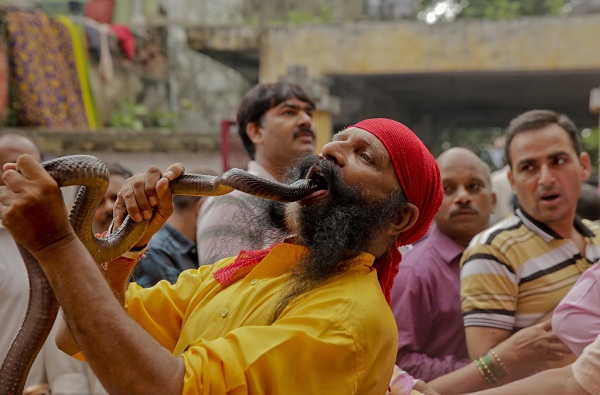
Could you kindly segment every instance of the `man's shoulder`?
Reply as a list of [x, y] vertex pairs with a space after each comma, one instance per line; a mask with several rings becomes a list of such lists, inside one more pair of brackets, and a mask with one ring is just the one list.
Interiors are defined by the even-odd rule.
[[198, 216], [198, 227], [203, 228], [217, 225], [226, 224], [233, 227], [240, 226], [246, 226], [248, 221], [252, 220], [256, 217], [255, 212], [257, 208], [254, 196], [236, 190], [225, 195], [210, 197], [205, 201]]
[[586, 219], [581, 219], [582, 223], [594, 234], [591, 238], [594, 243], [595, 244], [600, 245], [600, 224], [598, 221], [594, 221]]
[[465, 251], [466, 252], [474, 248], [478, 248], [480, 246], [497, 246], [509, 243], [513, 240], [522, 238], [526, 235], [531, 235], [532, 230], [527, 227], [519, 217], [515, 216], [511, 216], [493, 225], [476, 235], [471, 241]]
[[223, 205], [244, 203], [248, 200], [253, 196], [238, 190], [234, 190], [229, 193], [217, 196], [211, 196], [207, 197], [203, 205], [204, 211], [206, 211], [212, 208], [223, 206]]
[[463, 266], [468, 262], [482, 260], [489, 262], [497, 262], [511, 265], [519, 262], [523, 256], [527, 256], [536, 251], [540, 253], [548, 247], [548, 243], [545, 242], [533, 231], [524, 224], [518, 216], [512, 216], [494, 225], [475, 236], [463, 253], [461, 264]]

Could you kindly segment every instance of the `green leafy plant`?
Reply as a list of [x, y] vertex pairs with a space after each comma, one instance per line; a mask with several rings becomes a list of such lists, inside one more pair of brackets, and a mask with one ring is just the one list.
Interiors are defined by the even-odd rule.
[[120, 110], [114, 113], [111, 119], [111, 126], [115, 127], [130, 128], [140, 131], [144, 128], [143, 118], [148, 114], [148, 110], [146, 106], [134, 103], [126, 99], [122, 104]]
[[299, 10], [291, 10], [287, 12], [287, 20], [292, 23], [298, 24], [321, 23], [325, 23], [330, 22], [332, 18], [331, 13], [330, 7], [324, 5], [319, 8], [318, 15], [313, 15], [307, 12]]

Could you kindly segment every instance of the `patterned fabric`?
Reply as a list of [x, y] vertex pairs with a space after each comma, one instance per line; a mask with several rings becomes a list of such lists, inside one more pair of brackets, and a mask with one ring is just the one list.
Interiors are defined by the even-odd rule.
[[464, 253], [461, 263], [461, 299], [465, 326], [477, 326], [497, 328], [510, 331], [530, 326], [554, 309], [567, 293], [583, 272], [600, 259], [600, 228], [590, 221], [576, 218], [574, 226], [585, 238], [585, 256], [581, 256], [579, 249], [571, 239], [565, 239], [561, 237], [544, 224], [535, 220], [518, 208], [515, 215], [475, 236]]
[[77, 75], [80, 84], [81, 92], [81, 96], [86, 116], [90, 129], [97, 129], [97, 115], [93, 100], [91, 88], [89, 80], [88, 57], [88, 49], [86, 43], [87, 39], [85, 29], [82, 25], [77, 25], [66, 16], [62, 15], [57, 15], [56, 20], [63, 24], [67, 29], [71, 38], [74, 60], [76, 65]]
[[377, 270], [379, 280], [386, 298], [390, 304], [390, 292], [402, 258], [399, 247], [414, 243], [420, 239], [427, 231], [443, 200], [443, 191], [440, 173], [436, 160], [417, 136], [406, 126], [396, 121], [383, 118], [375, 118], [362, 121], [350, 127], [360, 128], [373, 134], [383, 143], [388, 152], [396, 174], [403, 191], [409, 202], [413, 204], [418, 208], [419, 214], [415, 224], [399, 236], [394, 246], [384, 255], [376, 260], [374, 266]]
[[19, 107], [17, 115], [21, 126], [39, 126], [69, 128], [85, 128], [89, 127], [84, 108], [81, 89], [73, 52], [72, 42], [67, 27], [41, 11], [10, 10], [6, 16], [11, 68], [11, 81]]
[[252, 270], [254, 266], [261, 262], [264, 257], [270, 252], [273, 247], [280, 243], [276, 243], [266, 249], [260, 250], [242, 250], [235, 259], [233, 263], [218, 270], [214, 274], [214, 278], [222, 285], [226, 286], [244, 276]]

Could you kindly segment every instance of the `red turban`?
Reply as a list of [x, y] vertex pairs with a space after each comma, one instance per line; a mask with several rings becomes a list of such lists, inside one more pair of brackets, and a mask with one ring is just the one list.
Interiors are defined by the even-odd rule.
[[443, 190], [439, 168], [434, 158], [419, 138], [406, 126], [396, 121], [383, 118], [375, 118], [361, 121], [349, 127], [360, 128], [373, 134], [383, 143], [388, 152], [396, 174], [403, 191], [409, 202], [415, 205], [418, 209], [418, 218], [415, 224], [409, 229], [400, 234], [393, 247], [384, 255], [376, 259], [374, 265], [378, 274], [378, 278], [387, 301], [390, 302], [390, 292], [402, 258], [398, 247], [411, 244], [419, 240], [427, 231], [442, 202], [443, 196]]

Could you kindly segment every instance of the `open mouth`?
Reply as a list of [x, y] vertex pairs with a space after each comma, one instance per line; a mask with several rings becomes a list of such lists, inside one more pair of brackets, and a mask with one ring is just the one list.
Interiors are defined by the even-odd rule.
[[302, 205], [310, 205], [324, 198], [329, 195], [328, 184], [327, 179], [321, 174], [321, 170], [318, 165], [313, 165], [309, 170], [305, 178], [310, 180], [317, 185], [317, 190], [297, 202]]
[[548, 193], [550, 194], [546, 194], [542, 196], [541, 195], [541, 200], [546, 201], [552, 201], [558, 198], [559, 198], [560, 195], [556, 193]]
[[317, 189], [322, 190], [327, 190], [328, 188], [328, 183], [325, 177], [321, 174], [321, 170], [318, 165], [313, 165], [309, 170], [307, 176], [306, 174], [306, 179], [307, 179], [311, 180], [317, 184]]

